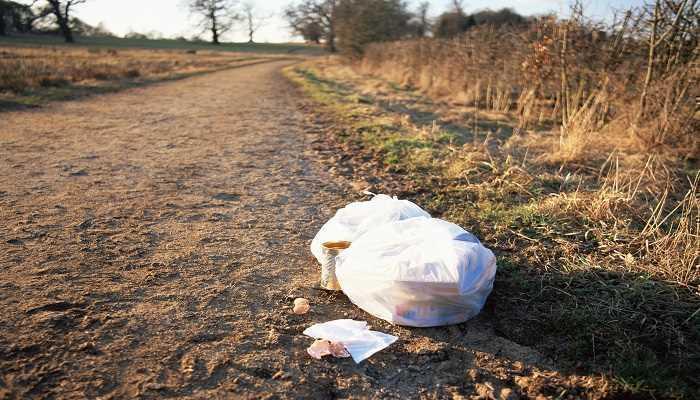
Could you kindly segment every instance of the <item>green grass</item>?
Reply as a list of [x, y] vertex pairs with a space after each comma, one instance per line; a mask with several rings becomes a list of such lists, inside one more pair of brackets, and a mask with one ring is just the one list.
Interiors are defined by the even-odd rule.
[[198, 50], [236, 52], [244, 52], [270, 54], [321, 55], [325, 52], [321, 47], [295, 43], [225, 43], [215, 45], [205, 42], [193, 42], [171, 39], [129, 39], [113, 37], [76, 37], [76, 44], [66, 44], [62, 37], [53, 35], [19, 35], [17, 36], [0, 36], [0, 45], [9, 46], [57, 46], [80, 47], [114, 49], [149, 49], [172, 50]]
[[405, 135], [396, 121], [380, 116], [367, 115], [371, 112], [373, 100], [354, 92], [348, 87], [336, 81], [321, 78], [315, 70], [304, 68], [293, 68], [287, 70], [286, 74], [292, 80], [304, 88], [307, 94], [317, 102], [332, 110], [335, 114], [343, 119], [353, 133], [361, 135], [363, 141], [370, 147], [377, 148], [383, 155], [384, 162], [396, 169], [404, 166], [407, 159], [411, 159], [415, 162], [412, 166], [423, 171], [427, 167], [426, 163], [435, 156], [432, 152], [438, 143], [452, 143], [457, 134], [449, 131], [439, 131], [435, 136], [430, 138]]

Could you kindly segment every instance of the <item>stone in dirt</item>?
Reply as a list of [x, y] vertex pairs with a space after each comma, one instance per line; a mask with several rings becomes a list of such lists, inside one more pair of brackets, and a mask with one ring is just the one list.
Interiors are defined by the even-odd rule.
[[221, 192], [223, 193], [218, 193], [213, 196], [214, 200], [229, 201], [236, 201], [240, 199], [240, 195], [233, 193], [225, 193]]
[[301, 315], [306, 314], [310, 309], [310, 305], [308, 300], [303, 298], [297, 298], [294, 302], [293, 310], [294, 314]]

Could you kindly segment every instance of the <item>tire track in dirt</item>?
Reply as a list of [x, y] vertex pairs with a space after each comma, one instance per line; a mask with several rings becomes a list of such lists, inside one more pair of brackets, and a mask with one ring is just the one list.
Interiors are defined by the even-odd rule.
[[[28, 111], [0, 114], [0, 219], [3, 223], [0, 239], [0, 397], [17, 398], [48, 397], [65, 398], [260, 397], [277, 396], [293, 398], [450, 396], [474, 391], [473, 368], [517, 368], [541, 361], [537, 353], [495, 336], [488, 322], [480, 319], [452, 328], [409, 330], [376, 320], [351, 305], [343, 295], [313, 289], [318, 272], [307, 245], [318, 228], [348, 197], [316, 160], [310, 145], [319, 128], [301, 112], [299, 94], [279, 73], [290, 60], [256, 65]], [[399, 335], [402, 342], [356, 366], [349, 360], [314, 361], [304, 353], [310, 341], [300, 333], [311, 323], [345, 317], [368, 320], [375, 328]], [[296, 295], [312, 299], [313, 312], [304, 316], [290, 315], [289, 306]]]

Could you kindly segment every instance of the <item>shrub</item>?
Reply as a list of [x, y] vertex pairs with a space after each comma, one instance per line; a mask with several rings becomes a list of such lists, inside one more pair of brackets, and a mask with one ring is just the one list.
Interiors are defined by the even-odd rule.
[[[625, 18], [607, 26], [586, 20], [578, 10], [569, 20], [560, 20], [552, 16], [539, 17], [528, 22], [499, 25], [480, 25], [452, 38], [436, 38], [372, 44], [366, 48], [360, 66], [367, 72], [418, 88], [432, 95], [495, 111], [510, 109], [517, 111], [520, 129], [526, 130], [544, 121], [561, 126], [563, 151], [571, 156], [582, 155], [581, 148], [588, 138], [615, 128], [615, 134], [632, 138], [642, 150], [668, 150], [686, 157], [699, 157], [700, 139], [697, 134], [698, 122], [696, 98], [700, 95], [697, 64], [698, 54], [698, 4], [683, 8], [659, 5], [626, 14]], [[519, 20], [502, 11], [481, 13], [482, 21]], [[646, 18], [655, 12], [658, 17], [655, 24]]]

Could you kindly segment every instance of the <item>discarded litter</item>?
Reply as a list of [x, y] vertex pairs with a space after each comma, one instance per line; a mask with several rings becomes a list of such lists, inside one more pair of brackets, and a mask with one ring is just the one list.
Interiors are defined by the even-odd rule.
[[336, 242], [340, 241], [353, 242], [363, 234], [373, 228], [388, 222], [397, 221], [420, 216], [429, 217], [431, 216], [415, 204], [407, 200], [400, 200], [381, 194], [375, 196], [369, 201], [351, 203], [336, 212], [335, 216], [325, 223], [314, 238], [311, 244], [311, 252], [322, 265], [324, 258], [322, 244], [326, 242]]
[[336, 274], [343, 291], [353, 303], [374, 316], [396, 324], [420, 327], [440, 326], [463, 322], [479, 313], [492, 289], [496, 268], [495, 257], [491, 251], [482, 245], [476, 237], [454, 224], [443, 220], [423, 217], [418, 217], [384, 224], [368, 231], [354, 241], [351, 247], [336, 257]]
[[337, 358], [346, 358], [351, 356], [347, 351], [342, 343], [335, 342], [331, 342], [327, 340], [318, 339], [307, 349], [307, 353], [312, 357], [318, 359], [322, 359], [322, 357], [327, 355], [331, 355]]
[[307, 351], [312, 357], [320, 359], [323, 355], [336, 354], [342, 354], [337, 346], [342, 345], [356, 363], [360, 362], [395, 342], [399, 338], [391, 335], [369, 330], [367, 323], [363, 321], [357, 321], [349, 319], [341, 319], [313, 325], [307, 329], [302, 333], [318, 340], [311, 345]]
[[337, 358], [348, 358], [352, 356], [350, 354], [342, 343], [334, 342], [329, 342], [330, 344], [330, 351], [331, 355]]
[[326, 242], [322, 243], [321, 279], [320, 282], [320, 286], [324, 289], [337, 291], [341, 289], [336, 277], [335, 266], [335, 258], [343, 251], [349, 247], [351, 243], [347, 241], [334, 241], [330, 242]]
[[308, 300], [304, 298], [298, 298], [294, 300], [293, 312], [300, 315], [302, 314], [306, 314], [310, 309], [310, 305]]

